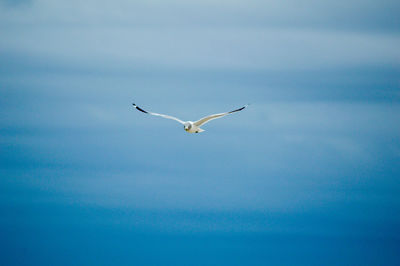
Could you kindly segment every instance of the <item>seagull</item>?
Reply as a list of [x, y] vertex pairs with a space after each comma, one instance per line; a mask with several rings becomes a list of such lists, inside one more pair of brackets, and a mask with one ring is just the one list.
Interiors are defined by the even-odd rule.
[[199, 127], [201, 126], [212, 120], [237, 112], [241, 111], [246, 108], [248, 104], [238, 109], [228, 112], [215, 114], [207, 116], [198, 120], [194, 122], [190, 121], [183, 121], [175, 117], [163, 114], [160, 114], [146, 111], [141, 108], [134, 103], [132, 105], [139, 111], [143, 112], [144, 113], [165, 118], [174, 120], [184, 125], [184, 130], [189, 133], [199, 133], [205, 131]]

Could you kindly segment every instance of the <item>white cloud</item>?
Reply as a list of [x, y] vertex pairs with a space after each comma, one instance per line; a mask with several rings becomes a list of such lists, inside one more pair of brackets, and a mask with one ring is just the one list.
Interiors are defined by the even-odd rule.
[[[375, 1], [362, 1], [363, 12], [359, 12], [360, 1], [354, 0], [346, 4], [346, 9], [335, 2], [308, 1], [300, 4], [295, 1], [286, 3], [257, 1], [253, 2], [235, 1], [203, 1], [199, 2], [175, 1], [59, 1], [41, 0], [22, 5], [17, 8], [0, 7], [0, 20], [2, 37], [0, 41], [0, 52], [7, 54], [13, 53], [36, 56], [52, 62], [64, 64], [113, 67], [122, 65], [129, 68], [146, 65], [162, 67], [187, 68], [250, 69], [311, 69], [336, 66], [398, 64], [400, 60], [400, 35], [395, 31], [390, 31], [384, 34], [378, 31], [360, 30], [351, 26], [359, 21], [368, 29], [368, 23], [375, 20], [378, 25], [395, 11], [398, 5], [389, 1], [384, 5], [376, 5]], [[330, 27], [329, 23], [340, 23], [340, 21], [347, 21], [343, 27]]]
[[400, 36], [368, 33], [360, 34], [338, 32], [272, 29], [172, 29], [160, 29], [148, 28], [144, 29], [120, 28], [84, 28], [77, 27], [57, 29], [47, 27], [23, 29], [7, 32], [4, 39], [0, 40], [0, 48], [3, 53], [15, 53], [35, 56], [54, 63], [81, 65], [110, 68], [124, 66], [128, 68], [151, 66], [179, 68], [238, 69], [312, 69], [372, 65], [397, 65], [400, 60]]

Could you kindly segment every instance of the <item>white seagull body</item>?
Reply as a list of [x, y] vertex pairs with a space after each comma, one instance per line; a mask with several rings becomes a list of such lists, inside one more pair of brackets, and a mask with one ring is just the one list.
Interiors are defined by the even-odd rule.
[[133, 103], [133, 105], [137, 110], [142, 112], [148, 114], [174, 120], [184, 125], [184, 128], [186, 132], [191, 133], [199, 133], [205, 131], [199, 127], [210, 121], [236, 112], [241, 111], [247, 107], [249, 105], [246, 105], [238, 109], [229, 112], [214, 114], [200, 119], [194, 122], [190, 121], [183, 121], [175, 117], [167, 115], [149, 112], [144, 110]]

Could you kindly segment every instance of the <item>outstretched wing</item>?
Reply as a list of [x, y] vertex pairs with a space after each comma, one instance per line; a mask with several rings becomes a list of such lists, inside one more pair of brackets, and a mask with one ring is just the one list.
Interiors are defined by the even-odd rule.
[[181, 120], [175, 117], [167, 115], [161, 114], [156, 113], [148, 112], [139, 107], [135, 104], [133, 103], [132, 105], [138, 110], [144, 113], [156, 116], [159, 116], [165, 118], [174, 120], [182, 124], [183, 124], [185, 123]]
[[216, 119], [230, 114], [236, 112], [241, 111], [247, 107], [249, 105], [246, 105], [238, 109], [228, 112], [216, 114], [211, 115], [203, 118], [199, 120], [194, 122], [194, 125], [199, 126], [200, 126], [214, 119]]

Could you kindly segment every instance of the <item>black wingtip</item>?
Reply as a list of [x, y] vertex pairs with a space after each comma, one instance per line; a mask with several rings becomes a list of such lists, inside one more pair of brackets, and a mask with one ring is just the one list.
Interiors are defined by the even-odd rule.
[[142, 112], [147, 114], [148, 112], [142, 109], [135, 104], [133, 102], [133, 106], [138, 110]]
[[248, 104], [240, 108], [229, 112], [230, 113], [232, 113], [240, 111], [244, 109], [248, 106]]

